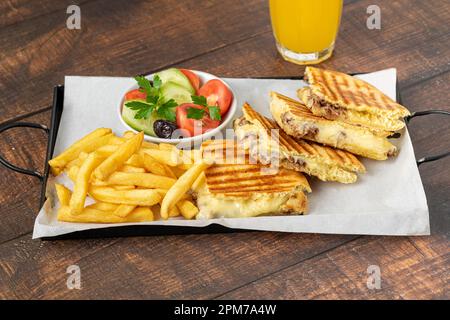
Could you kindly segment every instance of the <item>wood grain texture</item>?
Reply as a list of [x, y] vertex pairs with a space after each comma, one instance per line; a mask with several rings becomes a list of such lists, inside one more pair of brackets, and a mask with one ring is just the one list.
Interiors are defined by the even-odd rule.
[[[173, 298], [177, 299], [212, 298], [243, 284], [254, 280], [335, 247], [355, 237], [342, 236], [247, 232], [245, 233], [154, 237], [93, 240], [77, 240], [48, 242], [32, 241], [27, 236], [0, 246], [0, 298], [15, 296], [28, 299], [55, 298], [127, 298]], [[74, 263], [81, 268], [82, 278], [82, 290], [68, 290], [65, 283], [67, 279], [66, 268]]]
[[[450, 9], [446, 2], [438, 0], [431, 1], [433, 9], [428, 10], [428, 6], [415, 6], [415, 10], [408, 10], [399, 20], [398, 13], [399, 8], [411, 6], [411, 1], [403, 0], [388, 6], [388, 2], [381, 3], [383, 21], [382, 30], [368, 30], [365, 26], [365, 17], [364, 12], [371, 1], [359, 1], [344, 7], [340, 33], [337, 42], [333, 57], [320, 65], [325, 68], [337, 69], [344, 72], [368, 72], [393, 67], [397, 68], [399, 82], [402, 88], [440, 74], [450, 70], [448, 62], [448, 45], [450, 38], [450, 25], [443, 26], [445, 20], [450, 17]], [[220, 50], [214, 51], [197, 58], [184, 62], [185, 66], [225, 76], [236, 77], [302, 76], [304, 67], [284, 61], [277, 52], [271, 30]], [[430, 30], [435, 31], [430, 36]]]
[[4, 0], [0, 2], [0, 28], [4, 27], [25, 21], [29, 21], [35, 19], [40, 16], [46, 15], [52, 12], [66, 13], [66, 8], [70, 5], [82, 5], [92, 0], [75, 1], [73, 0], [60, 0], [56, 1], [52, 0], [41, 0], [37, 1], [21, 0]]
[[[251, 299], [448, 299], [450, 293], [448, 265], [450, 261], [450, 254], [447, 241], [441, 237], [408, 239], [403, 237], [362, 237], [332, 251], [263, 278], [248, 285], [218, 297], [222, 299], [238, 299], [244, 297]], [[376, 265], [380, 267], [381, 275], [381, 289], [368, 289], [367, 284], [368, 275], [367, 268], [371, 265]], [[415, 245], [416, 241], [420, 246]]]
[[[448, 159], [421, 165], [420, 170], [430, 209], [433, 236], [416, 238], [364, 237], [253, 232], [237, 234], [200, 235], [45, 242], [30, 240], [30, 234], [38, 208], [39, 186], [37, 179], [16, 174], [0, 167], [0, 204], [2, 219], [0, 226], [0, 298], [266, 298], [450, 298], [448, 287], [448, 255], [450, 212]], [[301, 75], [304, 68], [283, 61], [276, 52], [268, 18], [267, 1], [205, 1], [201, 7], [194, 1], [126, 1], [87, 0], [81, 3], [82, 31], [65, 30], [66, 2], [35, 1], [7, 0], [0, 5], [0, 122], [18, 117], [47, 124], [51, 113], [45, 111], [28, 118], [30, 112], [38, 111], [50, 104], [53, 84], [61, 83], [65, 74], [127, 76], [156, 70], [166, 66], [179, 65], [231, 77]], [[450, 8], [444, 0], [382, 2], [382, 30], [369, 30], [365, 27], [366, 9], [370, 0], [349, 1], [345, 7], [335, 55], [322, 66], [349, 72], [365, 72], [391, 67], [397, 68], [405, 105], [413, 111], [429, 108], [450, 109], [447, 102], [450, 76], [448, 63], [450, 28]], [[37, 130], [15, 131], [0, 137], [0, 152], [17, 163], [38, 168], [42, 165], [45, 152], [44, 134]], [[413, 119], [410, 130], [417, 157], [433, 154], [449, 148], [446, 137], [450, 135], [448, 119], [433, 117]], [[370, 291], [365, 287], [368, 263], [379, 264], [382, 270], [382, 291]], [[82, 269], [82, 290], [68, 290], [66, 268], [77, 263]], [[192, 17], [187, 24], [185, 16]]]
[[[422, 164], [419, 169], [427, 198], [430, 213], [431, 233], [434, 235], [445, 235], [450, 239], [450, 170], [450, 157], [448, 157], [437, 161]], [[450, 145], [448, 137], [450, 137], [450, 116], [436, 115], [413, 118], [408, 126], [417, 160], [425, 156], [435, 155], [450, 151]], [[438, 109], [450, 111], [450, 105], [447, 101], [450, 90], [450, 71], [443, 74], [404, 89], [402, 93], [404, 104], [412, 110], [417, 111], [431, 109]]]
[[[270, 30], [266, 1], [255, 0], [247, 1], [234, 1], [229, 5], [223, 5], [221, 1], [206, 1], [199, 7], [197, 1], [178, 1], [174, 0], [158, 1], [118, 1], [96, 0], [81, 5], [81, 30], [67, 30], [65, 9], [38, 16], [0, 29], [0, 47], [2, 51], [0, 58], [0, 109], [0, 122], [48, 106], [51, 100], [49, 94], [53, 85], [63, 83], [64, 75], [99, 75], [130, 76], [161, 68], [166, 65], [182, 61], [242, 40], [259, 33]], [[19, 95], [22, 91], [28, 92], [27, 96]]]
[[[5, 241], [30, 232], [32, 229], [36, 215], [39, 209], [39, 203], [41, 183], [37, 178], [16, 173], [0, 165], [0, 206], [1, 210], [0, 237], [0, 243]], [[15, 128], [4, 132], [0, 136], [0, 154], [9, 162], [23, 168], [35, 169], [43, 173], [47, 144], [47, 136], [45, 132], [39, 129], [19, 128]], [[49, 125], [50, 119], [50, 112], [48, 111], [23, 119], [23, 121], [39, 123]]]

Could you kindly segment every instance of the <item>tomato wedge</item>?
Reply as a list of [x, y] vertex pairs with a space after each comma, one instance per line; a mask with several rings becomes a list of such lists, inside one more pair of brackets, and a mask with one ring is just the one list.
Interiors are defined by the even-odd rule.
[[146, 93], [142, 92], [138, 89], [137, 89], [129, 91], [125, 95], [125, 101], [134, 100], [146, 100]]
[[194, 88], [197, 93], [200, 87], [200, 78], [193, 72], [187, 69], [179, 69], [189, 80], [191, 84]]
[[197, 120], [193, 119], [187, 117], [187, 111], [189, 108], [193, 108], [206, 110], [205, 107], [198, 105], [190, 103], [186, 103], [178, 106], [176, 110], [176, 114], [177, 126], [181, 129], [186, 130], [191, 136], [200, 135], [220, 125], [220, 121], [216, 120], [212, 120], [206, 111], [202, 119]]
[[228, 110], [230, 106], [233, 97], [231, 92], [225, 84], [221, 81], [217, 79], [212, 79], [202, 86], [198, 91], [198, 95], [203, 96], [207, 98], [207, 104], [210, 106], [219, 105], [221, 115], [224, 115]]

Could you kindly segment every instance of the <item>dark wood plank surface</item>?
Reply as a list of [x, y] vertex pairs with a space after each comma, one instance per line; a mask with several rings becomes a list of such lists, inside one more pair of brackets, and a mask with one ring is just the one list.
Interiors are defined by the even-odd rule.
[[[0, 198], [1, 208], [0, 243], [30, 232], [32, 228], [36, 214], [39, 210], [40, 192], [41, 183], [37, 178], [16, 173], [3, 167], [0, 167]], [[42, 130], [17, 128], [6, 131], [1, 135], [0, 154], [5, 155], [6, 160], [20, 167], [35, 169], [43, 173], [47, 142], [47, 136]], [[51, 112], [47, 111], [24, 119], [27, 121], [49, 125]]]
[[[419, 297], [423, 299], [448, 299], [449, 291], [449, 280], [448, 266], [449, 262], [448, 243], [444, 238], [437, 236], [432, 239], [414, 238], [364, 237], [340, 247], [326, 254], [320, 255], [306, 261], [282, 270], [218, 297], [222, 299], [238, 299], [245, 296], [251, 299], [321, 299], [325, 298], [342, 299], [415, 299]], [[367, 268], [372, 265], [380, 266], [381, 284], [381, 289], [368, 289], [367, 284], [368, 275]], [[420, 242], [421, 247], [417, 247], [416, 242]]]
[[[36, 179], [17, 174], [0, 167], [0, 204], [2, 219], [0, 226], [0, 298], [296, 298], [449, 298], [448, 281], [450, 190], [449, 158], [421, 166], [420, 170], [430, 209], [432, 237], [369, 237], [251, 232], [231, 234], [172, 236], [44, 242], [31, 239], [31, 231], [38, 208], [39, 184]], [[50, 117], [51, 87], [63, 81], [65, 74], [126, 76], [157, 70], [167, 66], [178, 65], [232, 77], [302, 75], [303, 68], [283, 61], [275, 51], [266, 1], [205, 1], [201, 7], [196, 1], [117, 1], [95, 0], [81, 1], [82, 30], [66, 30], [65, 25], [67, 1], [38, 1], [7, 0], [0, 4], [0, 122], [22, 120], [48, 123]], [[369, 30], [365, 27], [366, 9], [370, 1], [348, 1], [345, 7], [335, 55], [323, 66], [350, 72], [365, 72], [396, 66], [405, 105], [413, 111], [436, 108], [450, 110], [448, 103], [449, 79], [450, 4], [443, 0], [382, 2], [382, 30]], [[45, 151], [45, 136], [40, 130], [15, 130], [1, 136], [0, 153], [19, 165], [42, 169]], [[447, 119], [436, 117], [412, 119], [410, 130], [417, 157], [438, 153], [449, 149], [450, 126]], [[373, 263], [382, 269], [382, 290], [369, 290], [366, 286], [366, 268]], [[82, 269], [82, 290], [68, 290], [66, 268], [74, 263]]]

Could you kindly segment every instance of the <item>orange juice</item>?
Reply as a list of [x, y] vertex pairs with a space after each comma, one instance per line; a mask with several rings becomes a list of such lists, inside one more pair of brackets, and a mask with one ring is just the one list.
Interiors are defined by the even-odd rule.
[[317, 63], [324, 60], [330, 56], [334, 47], [334, 43], [339, 27], [343, 3], [343, 0], [270, 0], [270, 11], [272, 26], [278, 49], [285, 59], [297, 63], [306, 64]]

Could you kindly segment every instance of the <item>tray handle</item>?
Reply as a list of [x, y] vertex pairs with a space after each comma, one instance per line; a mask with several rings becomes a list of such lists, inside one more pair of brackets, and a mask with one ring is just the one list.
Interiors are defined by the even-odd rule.
[[[445, 110], [426, 110], [424, 111], [420, 111], [414, 112], [410, 115], [406, 117], [405, 116], [405, 121], [407, 124], [411, 121], [410, 120], [416, 117], [430, 115], [430, 114], [434, 114], [445, 115], [450, 116], [450, 112]], [[419, 166], [424, 163], [434, 161], [450, 156], [450, 152], [446, 152], [441, 154], [430, 156], [423, 157], [416, 161], [418, 166]]]
[[[43, 181], [44, 175], [37, 171], [38, 170], [22, 168], [15, 165], [6, 160], [1, 154], [0, 156], [0, 163], [7, 168], [20, 173], [37, 177], [39, 180]], [[5, 131], [13, 128], [20, 127], [35, 128], [44, 130], [48, 135], [50, 131], [48, 127], [44, 125], [35, 123], [27, 122], [19, 122], [15, 123], [8, 123], [4, 125], [0, 126], [0, 134]]]

